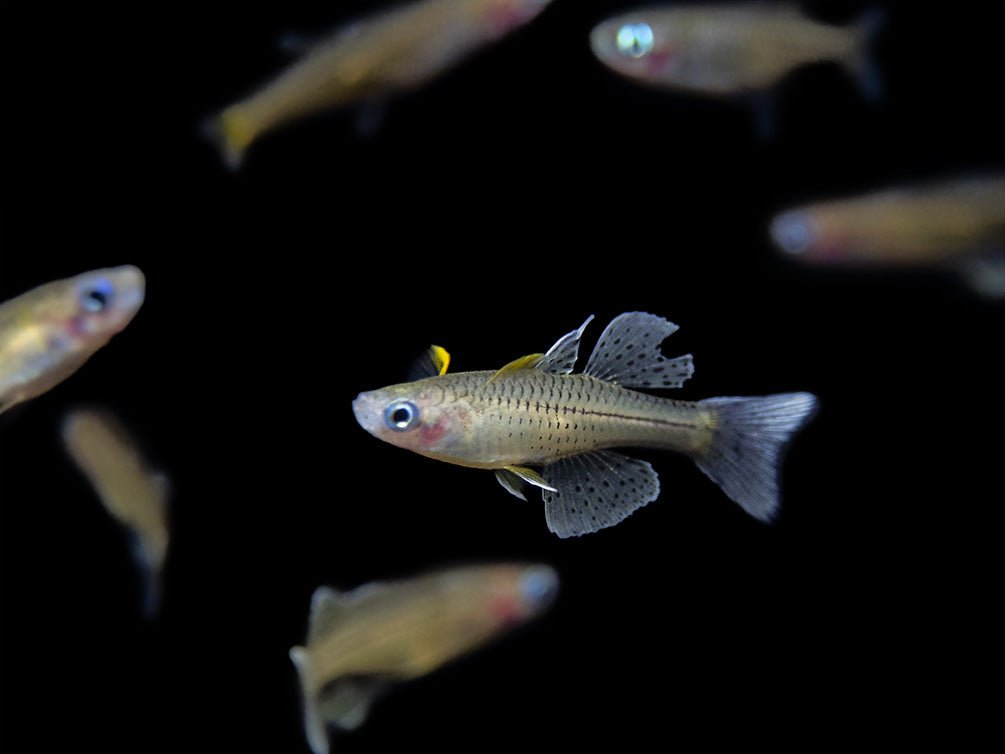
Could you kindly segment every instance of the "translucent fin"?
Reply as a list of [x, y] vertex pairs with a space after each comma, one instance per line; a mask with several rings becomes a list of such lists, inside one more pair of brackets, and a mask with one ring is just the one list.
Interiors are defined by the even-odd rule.
[[341, 604], [341, 593], [331, 587], [321, 586], [316, 589], [312, 595], [308, 621], [308, 632], [307, 643], [310, 644], [329, 633], [337, 622], [342, 611]]
[[488, 382], [491, 382], [501, 377], [507, 376], [525, 369], [534, 369], [540, 361], [544, 358], [544, 354], [536, 353], [538, 354], [530, 354], [510, 362], [502, 367], [489, 378]]
[[659, 493], [658, 476], [649, 463], [611, 451], [595, 451], [562, 459], [545, 467], [542, 474], [545, 481], [556, 489], [542, 491], [548, 528], [562, 538], [577, 536], [615, 525], [639, 508], [656, 499]]
[[297, 646], [290, 649], [289, 655], [297, 670], [301, 686], [305, 734], [309, 745], [314, 754], [327, 754], [329, 749], [328, 740], [323, 721], [316, 703], [317, 701], [312, 692], [313, 684], [309, 655], [305, 648]]
[[578, 358], [579, 341], [585, 329], [594, 318], [592, 313], [578, 329], [563, 336], [546, 352], [535, 368], [553, 374], [566, 374], [571, 373]]
[[[502, 485], [513, 494], [522, 499], [526, 500], [522, 493], [524, 483], [538, 487], [544, 490], [554, 491], [554, 487], [547, 483], [539, 473], [529, 468], [511, 465], [497, 472], [497, 477]], [[500, 472], [508, 473], [504, 478], [500, 478]], [[512, 477], [517, 477], [514, 481]]]
[[527, 501], [526, 490], [529, 486], [526, 481], [512, 471], [505, 469], [497, 469], [495, 473], [496, 478], [501, 486], [514, 496], [525, 502]]
[[366, 719], [373, 701], [379, 694], [387, 688], [388, 683], [374, 678], [362, 676], [350, 676], [341, 678], [326, 687], [320, 692], [317, 702], [317, 707], [322, 720], [333, 724], [343, 730], [351, 730], [360, 726]]
[[883, 97], [885, 89], [882, 75], [874, 60], [872, 51], [875, 41], [885, 24], [887, 15], [886, 8], [874, 7], [866, 10], [850, 31], [854, 40], [850, 55], [843, 63], [854, 77], [859, 89], [866, 100], [871, 103], [878, 103]]
[[617, 383], [626, 387], [647, 388], [678, 388], [694, 374], [691, 354], [667, 360], [660, 352], [660, 345], [664, 339], [677, 330], [678, 326], [661, 317], [643, 312], [629, 312], [615, 317], [603, 332], [583, 372], [600, 380]]
[[694, 458], [700, 469], [721, 487], [723, 491], [749, 514], [763, 521], [770, 521], [776, 513], [779, 503], [777, 473], [785, 447], [793, 434], [806, 422], [817, 406], [817, 398], [810, 393], [789, 393], [754, 398], [728, 397], [706, 399], [699, 402], [703, 407], [715, 409], [717, 421], [709, 449]]
[[1005, 298], [1005, 253], [998, 251], [990, 253], [971, 257], [961, 263], [959, 269], [962, 278], [969, 287], [985, 298], [993, 300]]
[[425, 353], [415, 361], [409, 371], [409, 377], [412, 382], [429, 377], [442, 375], [447, 372], [450, 361], [450, 353], [445, 349], [436, 345], [432, 345]]
[[238, 171], [243, 161], [245, 151], [257, 135], [247, 119], [243, 117], [240, 111], [234, 108], [228, 108], [217, 115], [202, 121], [201, 130], [205, 138], [218, 148], [225, 164], [231, 171]]

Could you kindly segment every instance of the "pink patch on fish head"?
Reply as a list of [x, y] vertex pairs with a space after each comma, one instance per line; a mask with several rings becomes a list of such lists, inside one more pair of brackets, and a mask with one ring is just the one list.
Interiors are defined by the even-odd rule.
[[454, 446], [463, 422], [463, 410], [451, 404], [443, 406], [436, 390], [427, 395], [420, 389], [412, 390], [406, 385], [362, 393], [353, 402], [353, 412], [361, 426], [376, 437], [395, 446], [421, 453], [449, 456], [449, 449]]

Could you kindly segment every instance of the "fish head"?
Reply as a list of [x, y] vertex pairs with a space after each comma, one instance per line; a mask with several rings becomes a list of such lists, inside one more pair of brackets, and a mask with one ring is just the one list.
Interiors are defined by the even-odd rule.
[[590, 36], [590, 48], [599, 61], [621, 75], [644, 81], [666, 80], [674, 76], [675, 68], [680, 63], [683, 46], [680, 41], [671, 37], [664, 26], [649, 23], [643, 16], [623, 15], [603, 21], [592, 29]]
[[810, 207], [791, 210], [781, 213], [772, 220], [770, 227], [770, 234], [775, 244], [784, 252], [808, 262], [821, 263], [832, 263], [841, 262], [846, 254], [846, 245], [833, 225], [827, 221], [826, 213]]
[[513, 625], [525, 622], [537, 616], [549, 607], [557, 596], [559, 581], [557, 572], [550, 566], [542, 564], [514, 565], [499, 570], [499, 577], [493, 587], [490, 602], [491, 614], [499, 625]]
[[395, 446], [442, 460], [459, 463], [464, 461], [454, 456], [460, 446], [468, 411], [465, 403], [458, 401], [444, 401], [444, 390], [437, 387], [437, 381], [443, 377], [433, 377], [410, 383], [405, 383], [359, 394], [352, 404], [354, 415], [361, 426], [372, 435]]
[[532, 20], [548, 6], [552, 0], [478, 0], [484, 4], [483, 11], [490, 24], [495, 36], [500, 37], [519, 27], [524, 25]]
[[135, 266], [128, 265], [119, 267], [97, 270], [79, 275], [66, 281], [70, 290], [63, 300], [62, 317], [64, 326], [72, 337], [92, 343], [103, 343], [122, 330], [131, 321], [143, 302], [145, 295], [145, 279], [143, 273]]

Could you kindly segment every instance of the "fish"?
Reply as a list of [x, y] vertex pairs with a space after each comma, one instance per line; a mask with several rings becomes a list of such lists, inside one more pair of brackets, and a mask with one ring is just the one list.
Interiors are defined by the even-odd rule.
[[326, 754], [329, 746], [325, 727], [328, 722], [343, 730], [354, 730], [366, 720], [373, 700], [391, 685], [423, 676], [542, 614], [554, 602], [560, 581], [554, 569], [544, 564], [492, 563], [447, 568], [403, 580], [368, 584], [344, 593], [327, 586], [319, 587], [312, 596], [306, 645], [292, 647], [289, 653], [298, 673], [302, 693], [306, 738], [314, 754]]
[[206, 125], [206, 132], [220, 149], [226, 165], [237, 170], [248, 147], [263, 134], [305, 116], [346, 105], [379, 102], [392, 95], [419, 88], [481, 48], [492, 43], [534, 19], [552, 0], [419, 0], [352, 23], [308, 49], [300, 59], [251, 95], [225, 108]]
[[991, 298], [1005, 297], [1005, 174], [958, 177], [882, 189], [851, 197], [811, 203], [780, 212], [770, 222], [769, 233], [775, 244], [793, 258], [811, 264], [862, 269], [868, 268], [891, 269], [913, 267], [955, 270], [975, 290]]
[[[720, 98], [748, 97], [755, 106], [764, 102], [750, 96], [770, 90], [796, 68], [815, 62], [837, 61], [853, 74], [868, 99], [877, 100], [880, 95], [879, 75], [867, 52], [885, 17], [880, 10], [867, 11], [859, 21], [845, 27], [825, 24], [804, 15], [797, 4], [748, 2], [735, 4], [700, 4], [689, 6], [651, 6], [608, 18], [595, 25], [590, 34], [590, 47], [595, 57], [611, 70], [638, 83], [667, 90], [682, 90]], [[766, 130], [768, 114], [762, 106], [759, 115]]]
[[659, 346], [678, 326], [659, 316], [643, 312], [627, 312], [614, 318], [602, 333], [582, 373], [573, 373], [581, 337], [592, 318], [558, 340], [547, 352], [527, 355], [495, 370], [448, 373], [442, 347], [427, 361], [440, 366], [436, 375], [359, 394], [351, 406], [359, 424], [374, 437], [431, 458], [463, 466], [493, 470], [504, 489], [522, 499], [532, 486], [541, 489], [548, 529], [563, 539], [613, 526], [659, 496], [659, 478], [650, 463], [614, 450], [633, 447], [672, 450], [687, 456], [749, 514], [762, 521], [773, 520], [779, 505], [777, 473], [783, 448], [816, 408], [817, 398], [806, 391], [757, 397], [720, 397], [691, 402], [658, 397], [639, 390], [679, 388], [694, 374], [692, 354], [666, 359]]
[[169, 482], [166, 474], [153, 468], [141, 452], [137, 443], [117, 417], [107, 410], [91, 408], [78, 408], [64, 415], [61, 428], [62, 440], [67, 453], [95, 491], [106, 511], [128, 531], [133, 544], [133, 554], [143, 578], [143, 615], [149, 618], [158, 613], [161, 591], [161, 579], [170, 539], [168, 513]]
[[129, 324], [139, 309], [145, 297], [145, 277], [137, 267], [128, 265], [92, 271], [42, 285], [0, 304], [0, 414], [19, 403], [32, 399], [48, 391], [77, 371], [92, 355]]

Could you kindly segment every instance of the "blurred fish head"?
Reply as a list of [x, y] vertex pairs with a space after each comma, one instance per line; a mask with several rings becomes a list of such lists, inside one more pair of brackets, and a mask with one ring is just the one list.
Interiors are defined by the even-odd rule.
[[552, 0], [477, 0], [484, 4], [484, 12], [492, 24], [492, 28], [496, 35], [502, 36], [514, 29], [531, 21], [549, 5]]
[[143, 302], [145, 294], [145, 279], [143, 273], [136, 267], [128, 265], [85, 273], [69, 280], [73, 293], [65, 299], [64, 322], [69, 335], [88, 341], [106, 341], [119, 332], [131, 321]]
[[606, 20], [594, 27], [590, 35], [590, 45], [594, 54], [602, 63], [621, 75], [642, 80], [672, 76], [680, 58], [681, 44], [669, 37], [665, 28], [651, 25], [640, 17], [625, 15]]
[[782, 250], [791, 255], [811, 261], [826, 261], [834, 256], [835, 244], [829, 241], [819, 217], [811, 209], [796, 209], [781, 213], [772, 220], [770, 227], [770, 234], [775, 244]]
[[516, 565], [501, 571], [500, 577], [494, 586], [490, 602], [490, 608], [494, 617], [500, 624], [511, 625], [525, 622], [540, 614], [550, 606], [557, 595], [559, 581], [557, 572], [548, 565], [540, 564]]
[[353, 402], [353, 412], [360, 425], [372, 435], [390, 444], [440, 460], [464, 464], [464, 459], [457, 456], [461, 447], [469, 410], [463, 400], [444, 402], [443, 391], [437, 386], [438, 376], [412, 382], [395, 385], [372, 391], [360, 393]]

